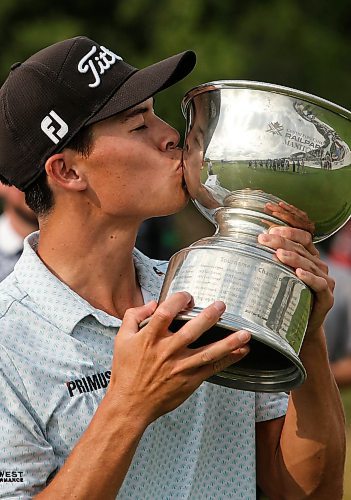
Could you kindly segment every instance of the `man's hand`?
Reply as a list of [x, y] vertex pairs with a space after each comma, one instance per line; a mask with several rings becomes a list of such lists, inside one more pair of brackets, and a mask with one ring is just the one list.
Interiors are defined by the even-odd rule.
[[[218, 321], [225, 308], [224, 302], [216, 302], [205, 309], [196, 317], [186, 323], [175, 333], [169, 332], [169, 327], [175, 317], [180, 311], [191, 307], [193, 303], [191, 295], [185, 292], [177, 292], [158, 306], [155, 301], [140, 307], [126, 310], [122, 325], [116, 337], [111, 379], [108, 391], [110, 398], [116, 396], [118, 402], [123, 402], [135, 418], [144, 418], [143, 424], [147, 425], [160, 416], [174, 409], [187, 399], [204, 380], [243, 358], [249, 351], [247, 344], [251, 335], [245, 331], [240, 331], [230, 334], [224, 339], [198, 349], [189, 349], [188, 345], [193, 342]], [[152, 317], [148, 324], [139, 330], [139, 324], [151, 315]]]
[[315, 230], [315, 226], [314, 222], [310, 220], [306, 212], [303, 211], [294, 206], [283, 201], [278, 202], [280, 203], [274, 203], [270, 202], [265, 204], [265, 212], [285, 222], [291, 226], [295, 228], [301, 229], [313, 234]]
[[[174, 333], [169, 331], [169, 327], [177, 313], [193, 305], [192, 297], [187, 292], [180, 292], [171, 296], [158, 307], [156, 302], [151, 302], [143, 306], [126, 311], [121, 328], [116, 336], [111, 378], [108, 389], [93, 418], [87, 429], [56, 476], [37, 498], [47, 499], [64, 499], [69, 498], [86, 499], [114, 499], [122, 484], [138, 445], [139, 441], [148, 425], [160, 416], [174, 409], [190, 396], [203, 380], [243, 358], [249, 351], [247, 344], [251, 335], [244, 331], [235, 332], [224, 339], [207, 346], [192, 350], [187, 347], [218, 321], [225, 308], [223, 301], [212, 304]], [[145, 327], [139, 329], [140, 323], [152, 315], [151, 320]], [[82, 462], [88, 474], [82, 474]]]
[[295, 270], [297, 277], [305, 283], [315, 292], [313, 309], [307, 329], [311, 332], [318, 330], [323, 323], [327, 313], [333, 305], [333, 292], [335, 284], [334, 280], [328, 275], [328, 267], [319, 257], [319, 253], [312, 242], [312, 237], [310, 233], [301, 229], [283, 226], [275, 226], [270, 229], [268, 234], [261, 234], [258, 238], [259, 243], [275, 250], [277, 259], [284, 264], [289, 266]]

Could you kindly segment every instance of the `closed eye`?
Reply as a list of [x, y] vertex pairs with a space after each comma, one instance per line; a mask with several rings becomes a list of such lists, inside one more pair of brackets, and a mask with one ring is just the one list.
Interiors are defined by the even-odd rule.
[[139, 126], [138, 127], [133, 129], [132, 131], [136, 131], [145, 129], [149, 128], [144, 124], [143, 124]]

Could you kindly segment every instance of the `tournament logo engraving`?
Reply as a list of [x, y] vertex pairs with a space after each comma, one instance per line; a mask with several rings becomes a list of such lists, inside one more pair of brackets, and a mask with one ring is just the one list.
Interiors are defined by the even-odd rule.
[[272, 122], [268, 124], [268, 129], [265, 131], [274, 135], [280, 135], [281, 137], [282, 133], [281, 132], [283, 131], [284, 127], [278, 122]]
[[41, 125], [41, 130], [56, 144], [67, 134], [68, 130], [68, 126], [64, 120], [60, 117], [59, 117], [55, 111], [51, 110], [49, 114], [42, 120]]
[[100, 51], [98, 55], [94, 56], [97, 51], [97, 47], [93, 46], [89, 52], [79, 61], [78, 66], [78, 71], [81, 73], [87, 73], [90, 69], [95, 79], [95, 81], [88, 86], [92, 88], [99, 86], [101, 82], [100, 75], [102, 75], [115, 64], [117, 60], [122, 60], [122, 58], [114, 53], [103, 46], [100, 46]]

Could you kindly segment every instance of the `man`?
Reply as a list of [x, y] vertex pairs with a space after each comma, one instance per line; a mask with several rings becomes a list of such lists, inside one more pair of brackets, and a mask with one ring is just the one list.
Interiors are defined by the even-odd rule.
[[[1, 484], [3, 496], [65, 499], [152, 498], [255, 498], [255, 442], [259, 485], [271, 498], [341, 498], [344, 449], [343, 414], [336, 386], [329, 370], [322, 328], [323, 319], [332, 302], [332, 283], [306, 232], [293, 228], [275, 229], [259, 241], [275, 250], [278, 259], [296, 269], [297, 275], [317, 293], [302, 356], [309, 379], [287, 399], [286, 394], [268, 395], [232, 390], [201, 382], [246, 355], [250, 336], [246, 331], [233, 332], [225, 339], [196, 350], [186, 347], [218, 320], [226, 306], [217, 301], [172, 335], [167, 329], [178, 312], [194, 305], [187, 291], [173, 295], [157, 307], [156, 300], [161, 286], [166, 264], [152, 261], [133, 249], [138, 228], [144, 219], [178, 212], [189, 200], [184, 186], [178, 133], [154, 114], [152, 95], [189, 74], [195, 63], [194, 53], [186, 52], [139, 71], [122, 61], [120, 56], [86, 38], [78, 37], [47, 48], [14, 67], [1, 92], [0, 168], [2, 180], [24, 190], [27, 202], [39, 217], [40, 234], [30, 235], [14, 272], [0, 288], [1, 373], [1, 469], [16, 480]], [[139, 328], [140, 323], [152, 316], [146, 327]]]
[[2, 281], [7, 275], [11, 273], [23, 249], [23, 239], [38, 228], [37, 218], [30, 208], [26, 204], [24, 198], [24, 194], [16, 188], [0, 184], [0, 196], [4, 203], [3, 212], [0, 217], [0, 281]]

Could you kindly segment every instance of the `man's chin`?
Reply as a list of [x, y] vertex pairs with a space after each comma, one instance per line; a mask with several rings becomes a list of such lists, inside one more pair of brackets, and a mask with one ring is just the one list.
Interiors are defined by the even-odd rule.
[[176, 206], [170, 207], [169, 211], [163, 213], [159, 216], [165, 216], [174, 215], [182, 211], [188, 204], [190, 200], [190, 197], [188, 193], [187, 192], [183, 194], [185, 195], [182, 200], [178, 202]]

